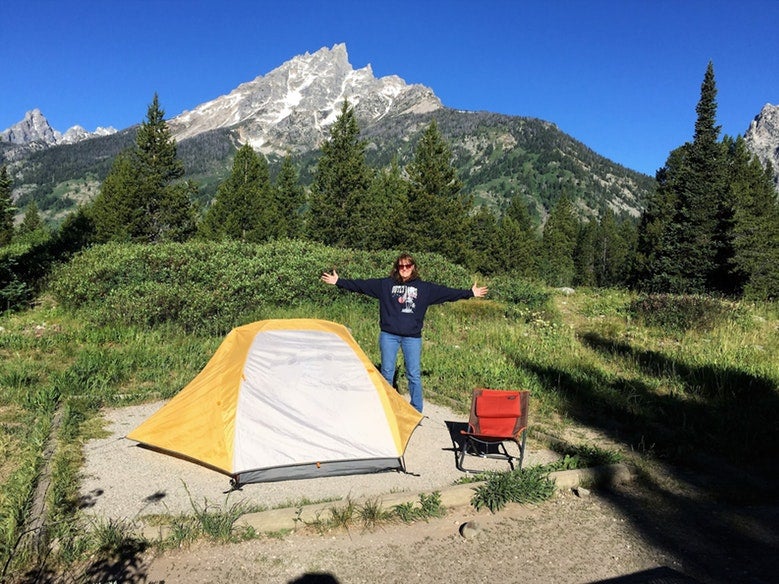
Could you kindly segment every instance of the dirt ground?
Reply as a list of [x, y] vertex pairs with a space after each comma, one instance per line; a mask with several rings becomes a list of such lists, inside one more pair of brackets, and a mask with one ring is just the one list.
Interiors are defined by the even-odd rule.
[[[764, 583], [777, 582], [777, 528], [779, 517], [776, 507], [724, 506], [686, 495], [684, 490], [652, 489], [651, 485], [634, 483], [616, 491], [593, 492], [580, 498], [571, 492], [562, 492], [542, 505], [511, 505], [496, 514], [465, 508], [452, 509], [444, 518], [407, 525], [389, 525], [367, 532], [357, 527], [347, 532], [320, 534], [305, 530], [277, 538], [267, 538], [226, 545], [202, 543], [163, 553], [144, 552], [110, 565], [92, 566], [90, 582], [197, 583], [246, 581], [264, 583], [418, 583], [437, 582], [460, 583], [514, 582], [574, 584], [599, 582], [628, 583]], [[461, 528], [467, 521], [477, 532], [475, 536], [463, 537]]]
[[[655, 463], [636, 470], [634, 480], [626, 485], [576, 494], [569, 490], [559, 491], [552, 500], [538, 505], [511, 505], [494, 514], [469, 507], [451, 508], [443, 518], [407, 524], [391, 524], [367, 531], [356, 525], [349, 530], [322, 534], [308, 527], [279, 537], [268, 537], [232, 544], [201, 542], [175, 550], [129, 549], [114, 561], [97, 563], [58, 581], [127, 582], [162, 584], [182, 583], [197, 584], [244, 581], [260, 583], [455, 583], [506, 582], [579, 584], [599, 582], [630, 583], [732, 583], [765, 584], [779, 582], [779, 509], [775, 503], [768, 504], [731, 497], [725, 502], [711, 495], [712, 480], [720, 485], [730, 479], [723, 474], [696, 474]], [[103, 445], [96, 449], [104, 460], [116, 456]], [[419, 437], [437, 436], [429, 422]], [[471, 528], [467, 533], [460, 528], [468, 522]]]
[[[150, 559], [148, 574], [149, 582], [207, 582], [249, 580], [255, 582], [423, 583], [430, 582], [546, 582], [571, 583], [586, 582], [678, 564], [677, 560], [645, 544], [624, 520], [615, 518], [608, 503], [597, 497], [581, 499], [567, 493], [540, 507], [512, 506], [496, 514], [459, 509], [443, 518], [406, 526], [390, 526], [371, 532], [362, 532], [358, 528], [350, 533], [320, 535], [292, 535], [281, 540], [255, 541], [227, 547], [199, 546]], [[480, 532], [468, 540], [460, 534], [460, 526], [466, 522], [475, 522]]]

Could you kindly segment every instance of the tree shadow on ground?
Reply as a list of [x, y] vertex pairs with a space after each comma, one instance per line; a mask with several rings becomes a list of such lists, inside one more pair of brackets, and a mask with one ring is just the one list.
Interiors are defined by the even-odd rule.
[[307, 573], [291, 581], [287, 584], [338, 584], [339, 580], [329, 573]]
[[650, 377], [661, 378], [672, 375], [685, 389], [677, 395], [657, 393], [652, 385], [631, 378], [609, 375], [588, 366], [557, 368], [528, 361], [519, 356], [514, 360], [517, 366], [533, 374], [544, 388], [560, 397], [563, 412], [581, 424], [587, 425], [655, 460], [671, 482], [650, 473], [640, 473], [639, 488], [604, 493], [646, 540], [680, 560], [688, 573], [706, 582], [771, 582], [779, 569], [779, 534], [779, 502], [776, 471], [779, 403], [779, 392], [772, 381], [727, 368], [689, 366], [660, 353], [638, 349], [619, 341], [591, 334], [581, 337], [583, 343], [609, 360], [629, 359]]
[[665, 567], [661, 567], [642, 571], [631, 574], [590, 583], [591, 584], [698, 584], [696, 581], [672, 569]]
[[92, 560], [86, 564], [81, 563], [72, 565], [66, 573], [47, 566], [45, 560], [40, 561], [41, 565], [28, 571], [16, 581], [20, 584], [72, 584], [87, 582], [105, 583], [110, 582], [133, 584], [156, 584], [147, 579], [148, 566], [143, 554], [149, 546], [141, 540], [129, 539], [124, 541], [114, 549], [110, 551], [98, 551]]

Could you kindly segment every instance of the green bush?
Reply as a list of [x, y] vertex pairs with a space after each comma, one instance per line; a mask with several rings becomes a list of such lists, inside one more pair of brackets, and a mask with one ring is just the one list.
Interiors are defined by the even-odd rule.
[[21, 275], [20, 263], [29, 251], [30, 245], [15, 244], [0, 247], [0, 313], [22, 307], [28, 303], [32, 297], [32, 291]]
[[634, 318], [646, 326], [659, 328], [669, 332], [682, 332], [690, 330], [709, 331], [736, 315], [737, 309], [736, 304], [708, 296], [693, 295], [651, 294], [640, 298], [632, 302], [629, 309]]
[[487, 507], [493, 513], [500, 510], [509, 502], [522, 503], [537, 503], [547, 500], [554, 494], [555, 485], [548, 477], [550, 470], [542, 466], [535, 466], [506, 472], [491, 472], [483, 473], [487, 480], [475, 490], [471, 503], [477, 511]]
[[[366, 252], [332, 248], [309, 242], [285, 240], [262, 245], [235, 242], [217, 243], [203, 242], [171, 243], [158, 245], [108, 244], [91, 248], [54, 272], [50, 284], [50, 290], [62, 305], [69, 309], [87, 309], [98, 322], [153, 326], [165, 323], [176, 323], [188, 331], [220, 335], [238, 325], [260, 318], [266, 308], [293, 307], [308, 303], [324, 306], [332, 302], [339, 292], [322, 284], [319, 278], [323, 272], [335, 269], [344, 278], [365, 278], [386, 276], [398, 251]], [[471, 287], [472, 279], [466, 270], [434, 254], [419, 254], [417, 258], [424, 278], [457, 287]]]
[[552, 297], [551, 293], [547, 288], [526, 279], [510, 276], [498, 276], [491, 279], [489, 285], [491, 298], [513, 304], [519, 304], [524, 306], [531, 311], [539, 311], [546, 310]]

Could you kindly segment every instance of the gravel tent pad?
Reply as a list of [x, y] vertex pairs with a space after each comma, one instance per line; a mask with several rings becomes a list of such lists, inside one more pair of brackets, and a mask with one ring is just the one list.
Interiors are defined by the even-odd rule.
[[[309, 502], [356, 499], [391, 493], [428, 493], [445, 489], [467, 475], [456, 469], [456, 453], [453, 438], [467, 421], [467, 415], [458, 414], [445, 407], [427, 403], [423, 422], [413, 433], [405, 454], [406, 473], [390, 472], [293, 480], [245, 485], [241, 490], [230, 491], [229, 476], [203, 466], [139, 446], [124, 436], [159, 408], [162, 402], [103, 411], [108, 437], [90, 440], [85, 447], [85, 462], [80, 493], [84, 511], [97, 517], [118, 520], [132, 520], [146, 515], [188, 513], [207, 506], [243, 504], [268, 508], [298, 505]], [[555, 454], [543, 448], [537, 449], [529, 440], [524, 466], [547, 462], [555, 458]], [[506, 461], [468, 457], [468, 467], [478, 470], [505, 470], [509, 468]]]

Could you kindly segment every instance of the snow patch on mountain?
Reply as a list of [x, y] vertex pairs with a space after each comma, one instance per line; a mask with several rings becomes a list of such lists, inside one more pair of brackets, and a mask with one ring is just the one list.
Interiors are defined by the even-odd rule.
[[326, 136], [327, 128], [334, 123], [340, 114], [344, 100], [348, 100], [361, 124], [367, 125], [387, 115], [430, 112], [443, 107], [440, 101], [429, 88], [419, 85], [409, 85], [396, 75], [376, 79], [370, 65], [355, 71], [349, 62], [345, 44], [336, 44], [331, 49], [325, 48], [296, 57], [265, 75], [240, 85], [231, 92], [183, 113], [168, 121], [173, 135], [179, 141], [211, 130], [227, 128], [235, 130], [240, 140], [266, 153], [273, 151], [281, 153], [287, 150], [306, 150], [317, 147]]

